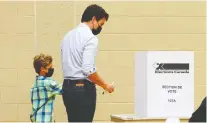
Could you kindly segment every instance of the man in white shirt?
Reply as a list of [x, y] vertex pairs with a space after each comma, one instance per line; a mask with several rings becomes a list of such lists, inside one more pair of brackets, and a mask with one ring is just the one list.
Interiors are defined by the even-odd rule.
[[67, 33], [63, 39], [61, 45], [61, 53], [62, 67], [64, 79], [63, 88], [63, 98], [64, 104], [66, 108], [68, 119], [69, 122], [92, 122], [93, 120], [96, 104], [96, 89], [95, 84], [99, 85], [105, 90], [111, 93], [114, 91], [113, 85], [106, 83], [98, 74], [96, 70], [95, 63], [95, 57], [97, 52], [98, 40], [99, 39], [95, 36], [100, 33], [105, 22], [108, 20], [109, 16], [103, 8], [95, 4], [94, 4], [87, 7], [84, 12], [82, 16], [81, 23], [75, 28]]

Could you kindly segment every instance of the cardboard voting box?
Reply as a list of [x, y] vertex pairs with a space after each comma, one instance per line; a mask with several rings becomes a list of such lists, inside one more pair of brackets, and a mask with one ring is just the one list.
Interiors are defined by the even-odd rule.
[[148, 52], [137, 52], [135, 58], [135, 113], [137, 117], [146, 118], [166, 118], [170, 117], [189, 118], [192, 114], [194, 110], [194, 53], [190, 51], [150, 51]]

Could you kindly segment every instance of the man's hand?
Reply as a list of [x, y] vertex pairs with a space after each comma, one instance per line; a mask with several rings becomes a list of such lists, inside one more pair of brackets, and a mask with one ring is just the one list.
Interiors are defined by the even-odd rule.
[[114, 91], [114, 87], [113, 84], [115, 83], [110, 84], [106, 84], [103, 79], [99, 76], [97, 72], [94, 73], [89, 75], [88, 78], [94, 83], [98, 85], [104, 89], [106, 91], [110, 93], [112, 93]]
[[112, 93], [114, 91], [114, 87], [113, 84], [106, 84], [104, 88], [102, 88], [110, 93]]

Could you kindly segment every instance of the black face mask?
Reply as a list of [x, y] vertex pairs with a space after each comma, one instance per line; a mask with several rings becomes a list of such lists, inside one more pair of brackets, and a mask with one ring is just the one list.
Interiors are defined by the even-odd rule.
[[102, 28], [100, 25], [97, 29], [92, 29], [92, 33], [95, 35], [97, 35], [101, 32]]
[[48, 72], [45, 76], [47, 77], [51, 77], [52, 76], [54, 72], [54, 68], [50, 68], [49, 67]]

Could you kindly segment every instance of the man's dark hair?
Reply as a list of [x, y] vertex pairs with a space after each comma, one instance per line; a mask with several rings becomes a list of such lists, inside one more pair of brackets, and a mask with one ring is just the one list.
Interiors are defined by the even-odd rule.
[[85, 10], [82, 16], [81, 22], [87, 22], [93, 19], [91, 18], [94, 16], [95, 16], [97, 21], [98, 21], [103, 18], [105, 17], [106, 21], [108, 20], [109, 16], [108, 14], [102, 7], [95, 4], [91, 4], [93, 5], [88, 6]]

